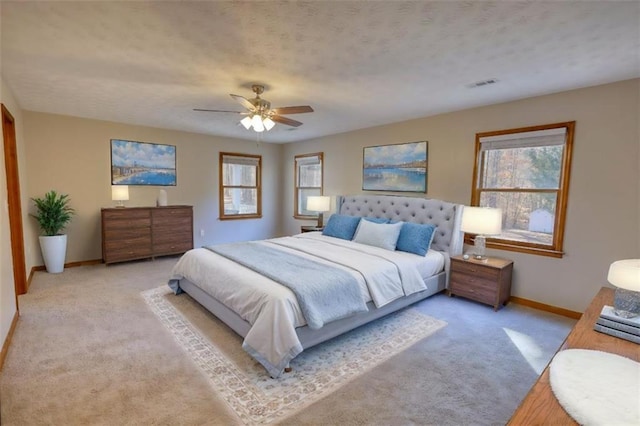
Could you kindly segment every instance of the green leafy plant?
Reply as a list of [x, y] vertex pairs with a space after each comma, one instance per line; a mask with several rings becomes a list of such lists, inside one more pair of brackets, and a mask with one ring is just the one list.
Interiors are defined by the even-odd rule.
[[43, 198], [32, 198], [37, 208], [37, 213], [33, 215], [37, 220], [43, 235], [48, 236], [52, 236], [59, 235], [61, 232], [71, 220], [75, 212], [69, 205], [70, 200], [67, 194], [58, 194], [56, 191], [52, 190], [45, 194]]

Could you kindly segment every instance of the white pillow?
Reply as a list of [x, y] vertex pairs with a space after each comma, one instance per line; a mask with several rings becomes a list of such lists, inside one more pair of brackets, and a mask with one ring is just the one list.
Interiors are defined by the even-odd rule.
[[393, 251], [395, 250], [397, 241], [403, 224], [400, 222], [392, 224], [380, 224], [365, 220], [361, 220], [355, 235], [352, 241], [364, 244], [374, 246]]

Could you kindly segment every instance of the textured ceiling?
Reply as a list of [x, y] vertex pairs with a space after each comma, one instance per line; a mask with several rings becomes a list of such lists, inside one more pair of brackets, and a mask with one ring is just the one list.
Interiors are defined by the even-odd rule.
[[[640, 77], [640, 2], [546, 2], [406, 1], [190, 2], [1, 2], [2, 76], [23, 109], [255, 140], [256, 134], [238, 125], [239, 114], [196, 112], [192, 108], [243, 110], [228, 94], [252, 97], [250, 85], [257, 82], [268, 86], [263, 96], [273, 107], [310, 104], [316, 112], [288, 116], [305, 123], [296, 129], [279, 124], [261, 137], [266, 142], [290, 142], [473, 107], [610, 82]], [[496, 78], [498, 83], [469, 89], [469, 83]]]

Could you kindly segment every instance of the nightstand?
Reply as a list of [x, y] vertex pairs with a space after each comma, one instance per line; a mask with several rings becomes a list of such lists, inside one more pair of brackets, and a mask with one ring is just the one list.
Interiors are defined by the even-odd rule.
[[311, 226], [301, 226], [301, 233], [317, 231], [322, 231], [324, 228], [325, 227]]
[[481, 260], [470, 258], [465, 261], [461, 255], [451, 257], [451, 270], [449, 288], [447, 292], [449, 296], [455, 295], [492, 305], [497, 312], [499, 306], [509, 302], [513, 267], [513, 260], [491, 257]]

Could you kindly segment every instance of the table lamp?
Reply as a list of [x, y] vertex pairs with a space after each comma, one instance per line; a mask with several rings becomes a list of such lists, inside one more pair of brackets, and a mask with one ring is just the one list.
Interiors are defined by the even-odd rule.
[[317, 227], [320, 228], [323, 226], [323, 212], [330, 211], [331, 207], [331, 197], [327, 196], [308, 196], [307, 199], [306, 210], [314, 212], [318, 212], [318, 222]]
[[640, 315], [640, 259], [627, 259], [613, 262], [610, 266], [607, 279], [607, 281], [616, 287], [614, 301], [614, 313], [619, 316], [625, 318], [632, 318]]
[[129, 200], [129, 193], [127, 185], [112, 185], [112, 200], [117, 202], [116, 207], [120, 208], [124, 208], [124, 201]]
[[465, 206], [463, 211], [461, 231], [477, 234], [474, 240], [474, 257], [477, 261], [486, 259], [485, 253], [486, 241], [486, 236], [491, 235], [497, 235], [501, 233], [502, 229], [502, 209], [482, 207], [473, 207]]

